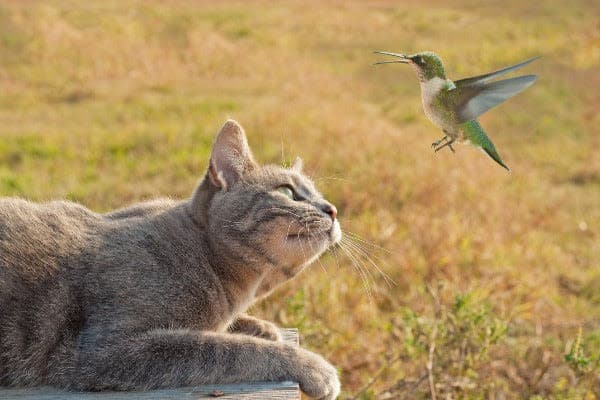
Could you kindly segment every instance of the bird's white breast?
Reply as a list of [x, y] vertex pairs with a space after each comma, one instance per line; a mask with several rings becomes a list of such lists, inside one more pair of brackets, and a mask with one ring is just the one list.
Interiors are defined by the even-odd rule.
[[422, 97], [423, 102], [430, 102], [437, 94], [441, 90], [446, 87], [446, 80], [438, 77], [435, 77], [431, 79], [420, 83], [421, 87]]
[[427, 81], [420, 83], [423, 109], [427, 117], [435, 124], [442, 129], [450, 133], [453, 133], [454, 127], [449, 121], [444, 120], [442, 114], [431, 108], [431, 105], [440, 91], [441, 90], [446, 90], [448, 80], [437, 77], [435, 77]]

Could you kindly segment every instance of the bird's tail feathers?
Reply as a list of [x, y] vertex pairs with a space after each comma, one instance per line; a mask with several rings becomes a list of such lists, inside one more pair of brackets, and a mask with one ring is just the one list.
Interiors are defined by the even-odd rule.
[[493, 160], [504, 168], [509, 172], [511, 172], [510, 168], [504, 163], [500, 156], [495, 149], [496, 148], [487, 148], [487, 146], [483, 147], [481, 147], [482, 151]]

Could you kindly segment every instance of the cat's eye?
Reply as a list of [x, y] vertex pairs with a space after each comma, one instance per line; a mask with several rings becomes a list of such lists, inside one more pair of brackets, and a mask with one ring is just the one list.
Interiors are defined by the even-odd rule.
[[277, 188], [278, 191], [286, 196], [292, 200], [297, 200], [297, 195], [296, 197], [295, 193], [291, 187], [285, 185]]

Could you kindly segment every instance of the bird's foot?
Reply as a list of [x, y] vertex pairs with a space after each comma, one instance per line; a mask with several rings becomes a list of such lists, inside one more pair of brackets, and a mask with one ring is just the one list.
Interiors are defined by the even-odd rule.
[[439, 141], [438, 142], [434, 148], [434, 152], [438, 152], [440, 150], [445, 147], [448, 147], [454, 154], [455, 152], [455, 151], [452, 145], [453, 144], [455, 140], [453, 139], [449, 140], [451, 141], [446, 141], [442, 143], [443, 139]]
[[435, 141], [431, 144], [431, 147], [436, 151], [437, 151], [436, 148], [446, 141], [448, 140], [448, 136], [445, 136], [439, 140]]

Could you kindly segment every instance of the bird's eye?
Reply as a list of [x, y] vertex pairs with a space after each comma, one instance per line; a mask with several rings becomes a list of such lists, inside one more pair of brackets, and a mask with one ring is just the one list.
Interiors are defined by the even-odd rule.
[[285, 186], [285, 185], [277, 188], [277, 192], [278, 191], [286, 196], [292, 200], [296, 200], [296, 197], [294, 191], [289, 186]]

